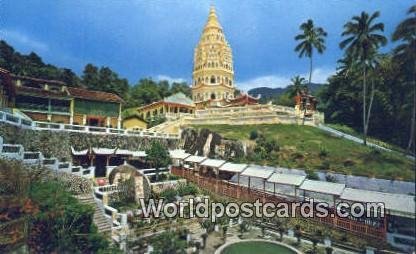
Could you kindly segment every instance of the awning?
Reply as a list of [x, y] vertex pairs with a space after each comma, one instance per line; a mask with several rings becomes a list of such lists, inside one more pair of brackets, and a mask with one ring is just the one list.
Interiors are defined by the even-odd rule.
[[185, 152], [184, 150], [177, 149], [175, 150], [170, 150], [169, 152], [172, 159], [180, 159], [182, 160], [190, 156], [190, 154]]
[[415, 213], [415, 201], [413, 196], [402, 194], [385, 193], [381, 192], [364, 190], [358, 189], [349, 188], [345, 188], [339, 199], [350, 201], [364, 203], [384, 203], [385, 208], [389, 210], [391, 214], [401, 215], [401, 216], [405, 215], [409, 216], [414, 217]]
[[129, 150], [123, 149], [117, 149], [116, 152], [117, 155], [130, 155], [133, 153]]
[[241, 175], [244, 176], [261, 178], [264, 179], [268, 179], [274, 172], [274, 170], [268, 169], [263, 168], [258, 166], [250, 166], [244, 170]]
[[215, 159], [207, 159], [205, 160], [201, 163], [202, 166], [206, 166], [215, 168], [219, 168], [221, 166], [225, 163], [227, 162], [225, 160]]
[[275, 173], [266, 181], [273, 183], [288, 185], [299, 186], [302, 184], [306, 177], [306, 176], [291, 174]]
[[225, 171], [229, 172], [240, 173], [249, 166], [246, 164], [238, 164], [229, 162], [227, 163], [226, 163], [219, 168], [220, 171]]
[[300, 185], [299, 189], [301, 189], [307, 191], [316, 192], [320, 193], [333, 195], [340, 196], [345, 188], [345, 184], [335, 183], [322, 181], [310, 180], [306, 180]]
[[132, 151], [132, 156], [135, 157], [146, 157], [147, 155], [145, 151]]
[[83, 150], [79, 151], [76, 151], [71, 145], [71, 150], [73, 155], [76, 156], [84, 156], [88, 154], [88, 149]]
[[97, 155], [110, 155], [114, 154], [116, 149], [100, 148], [92, 148], [93, 153]]
[[201, 162], [207, 159], [207, 157], [199, 156], [189, 156], [189, 157], [185, 159], [185, 162], [202, 163]]

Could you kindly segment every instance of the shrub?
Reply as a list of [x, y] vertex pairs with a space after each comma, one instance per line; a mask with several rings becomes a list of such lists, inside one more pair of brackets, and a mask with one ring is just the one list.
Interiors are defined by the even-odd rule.
[[176, 197], [178, 194], [177, 190], [176, 190], [173, 188], [167, 188], [160, 193], [160, 197], [165, 199], [166, 202], [172, 202], [176, 201]]
[[187, 183], [189, 184], [179, 184], [177, 191], [180, 197], [181, 196], [192, 195], [196, 195], [198, 192], [198, 188], [195, 184], [191, 183]]
[[311, 180], [319, 180], [319, 176], [318, 175], [314, 170], [308, 169], [306, 170], [305, 171], [306, 175], [307, 173], [307, 178]]
[[350, 167], [355, 165], [355, 161], [354, 161], [351, 159], [346, 159], [343, 163], [344, 166], [346, 167]]
[[322, 162], [320, 166], [320, 169], [325, 170], [329, 170], [330, 168], [330, 162], [326, 160]]
[[328, 151], [324, 146], [320, 146], [320, 148], [319, 157], [324, 158], [322, 157], [327, 157], [329, 152]]
[[336, 183], [337, 181], [335, 177], [335, 176], [328, 174], [327, 173], [325, 177], [327, 182], [332, 182]]
[[249, 136], [250, 140], [254, 140], [258, 138], [258, 134], [257, 130], [252, 130], [250, 133], [250, 138]]

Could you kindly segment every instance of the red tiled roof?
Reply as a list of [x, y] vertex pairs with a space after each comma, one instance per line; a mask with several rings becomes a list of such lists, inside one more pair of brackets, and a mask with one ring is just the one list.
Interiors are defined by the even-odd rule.
[[99, 91], [88, 90], [83, 88], [67, 87], [69, 93], [72, 97], [90, 100], [98, 101], [115, 102], [120, 103], [124, 102], [122, 98], [121, 98], [117, 95], [116, 94]]

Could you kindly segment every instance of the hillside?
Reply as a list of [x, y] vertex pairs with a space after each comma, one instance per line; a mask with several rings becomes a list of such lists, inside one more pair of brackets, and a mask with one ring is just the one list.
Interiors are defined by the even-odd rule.
[[300, 168], [329, 171], [355, 175], [365, 176], [388, 179], [398, 179], [410, 181], [414, 181], [415, 175], [413, 168], [413, 162], [400, 154], [395, 152], [384, 152], [366, 147], [351, 141], [335, 137], [319, 129], [314, 127], [294, 125], [258, 125], [244, 126], [217, 125], [213, 126], [198, 126], [194, 128], [206, 128], [221, 135], [226, 138], [243, 141], [246, 144], [254, 146], [256, 142], [250, 139], [250, 134], [256, 130], [259, 135], [263, 135], [268, 140], [276, 140], [278, 147], [269, 158], [260, 160], [255, 152], [244, 157], [239, 161], [252, 163], [286, 167], [291, 168]]
[[[259, 88], [254, 88], [249, 90], [248, 93], [253, 96], [256, 97], [261, 94], [261, 100], [265, 102], [278, 97], [280, 95], [287, 91], [287, 87], [283, 88], [277, 88], [261, 87], [257, 87]], [[322, 84], [315, 83], [311, 83], [311, 84], [309, 88], [313, 94], [314, 93], [322, 86]]]

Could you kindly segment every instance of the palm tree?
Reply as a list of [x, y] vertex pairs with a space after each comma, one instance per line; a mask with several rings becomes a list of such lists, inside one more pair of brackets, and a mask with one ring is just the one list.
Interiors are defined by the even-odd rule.
[[307, 88], [305, 84], [305, 80], [306, 81], [304, 77], [301, 77], [298, 75], [292, 78], [291, 79], [290, 96], [293, 97], [295, 96], [303, 90], [304, 90]]
[[410, 152], [412, 145], [414, 145], [415, 128], [416, 102], [415, 80], [416, 70], [416, 9], [416, 5], [411, 6], [407, 12], [410, 17], [409, 17], [402, 21], [396, 28], [393, 34], [392, 39], [394, 41], [400, 41], [400, 44], [394, 50], [394, 58], [399, 62], [402, 67], [406, 68], [410, 68], [409, 74], [410, 83], [413, 90], [413, 104], [411, 124], [409, 139], [407, 147], [406, 152]]
[[341, 49], [347, 48], [346, 54], [356, 60], [361, 67], [363, 72], [363, 134], [364, 145], [366, 145], [367, 132], [366, 101], [366, 73], [369, 62], [372, 56], [376, 55], [378, 48], [385, 45], [387, 41], [386, 37], [376, 32], [384, 32], [384, 24], [380, 23], [372, 24], [380, 15], [378, 11], [369, 16], [367, 12], [362, 12], [360, 16], [354, 16], [351, 21], [347, 22], [344, 26], [344, 30], [342, 36], [348, 37], [339, 44]]
[[304, 56], [308, 57], [310, 61], [309, 78], [309, 87], [311, 83], [312, 75], [313, 62], [312, 60], [314, 49], [316, 49], [318, 53], [322, 54], [325, 49], [326, 50], [324, 37], [328, 36], [327, 35], [323, 28], [319, 27], [315, 27], [313, 21], [310, 19], [300, 25], [300, 30], [302, 30], [302, 33], [297, 35], [294, 39], [301, 42], [295, 47], [295, 51], [299, 53], [299, 57], [304, 57]]

